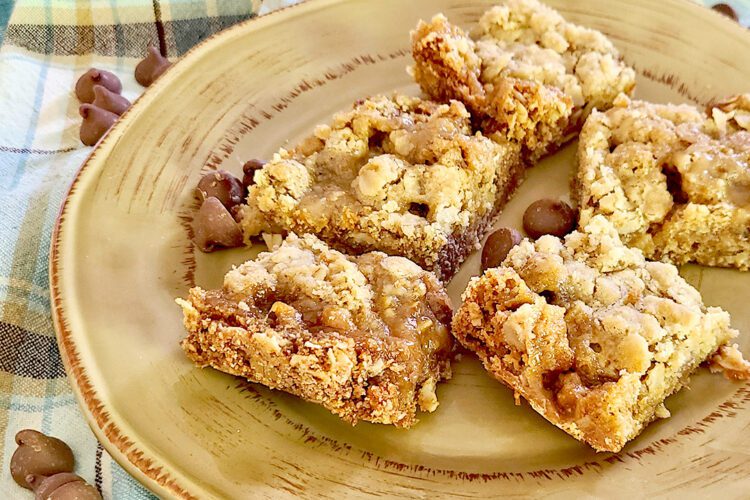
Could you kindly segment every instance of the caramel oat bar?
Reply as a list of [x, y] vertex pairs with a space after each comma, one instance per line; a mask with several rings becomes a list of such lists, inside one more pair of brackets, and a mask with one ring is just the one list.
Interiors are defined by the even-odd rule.
[[553, 151], [577, 134], [586, 117], [594, 108], [608, 109], [619, 92], [631, 93], [635, 85], [635, 72], [624, 64], [616, 48], [602, 33], [566, 21], [559, 13], [536, 0], [504, 0], [483, 14], [478, 23], [468, 34], [441, 15], [437, 15], [428, 23], [421, 21], [412, 33], [413, 76], [428, 97], [441, 101], [455, 99], [464, 102], [485, 134], [514, 139], [523, 145], [525, 156], [533, 161]]
[[714, 360], [717, 368], [743, 370], [743, 363], [734, 358], [739, 352], [726, 344], [739, 333], [730, 327], [730, 315], [721, 308], [704, 306], [699, 292], [680, 277], [675, 265], [646, 261], [641, 251], [623, 246], [615, 229], [601, 214], [591, 219], [585, 228], [560, 239], [546, 235], [534, 242], [527, 239], [511, 250], [502, 265], [471, 281], [453, 321], [453, 334], [461, 344], [478, 355], [489, 372], [528, 401], [531, 406], [553, 424], [597, 450], [617, 452], [652, 420], [669, 416], [663, 401], [686, 384], [691, 373], [721, 347], [729, 350], [719, 359]]
[[626, 244], [640, 248], [648, 258], [680, 264], [694, 262], [710, 266], [733, 267], [743, 270], [750, 269], [750, 94], [732, 98], [712, 106], [705, 112], [689, 105], [656, 104], [619, 97], [610, 111], [592, 113], [582, 130], [578, 153], [578, 169], [574, 183], [574, 191], [580, 207], [580, 222], [584, 224], [598, 214], [607, 216]]
[[298, 234], [313, 233], [335, 248], [352, 255], [375, 250], [406, 257], [447, 281], [453, 276], [461, 262], [475, 250], [501, 208], [520, 182], [524, 171], [517, 146], [493, 141], [472, 132], [469, 113], [459, 101], [442, 104], [401, 95], [374, 97], [360, 101], [350, 110], [335, 115], [331, 124], [317, 127], [313, 135], [290, 150], [282, 149], [262, 168], [255, 172], [245, 206], [239, 211], [246, 241], [262, 233], [294, 232]]
[[229, 271], [220, 290], [190, 289], [188, 300], [176, 299], [184, 311], [184, 323], [188, 334], [181, 344], [188, 357], [201, 367], [207, 366], [285, 391], [321, 405], [352, 424], [360, 420], [406, 427], [415, 424], [417, 409], [430, 412], [437, 408], [436, 384], [451, 375], [452, 340], [450, 333], [451, 306], [448, 296], [436, 277], [405, 258], [373, 252], [352, 258], [332, 249], [313, 235], [297, 236], [291, 233], [281, 245]]

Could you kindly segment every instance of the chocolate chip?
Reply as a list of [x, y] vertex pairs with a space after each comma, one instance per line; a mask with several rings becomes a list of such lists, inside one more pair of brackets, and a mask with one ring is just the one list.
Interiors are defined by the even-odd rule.
[[145, 58], [139, 62], [135, 69], [135, 78], [138, 83], [146, 87], [150, 86], [171, 64], [166, 57], [162, 56], [157, 47], [149, 46], [147, 50], [147, 54]]
[[99, 140], [111, 127], [119, 117], [118, 115], [90, 104], [82, 104], [78, 110], [83, 119], [81, 126], [79, 135], [82, 143], [88, 146], [94, 146]]
[[729, 5], [725, 3], [720, 3], [712, 6], [711, 8], [716, 11], [728, 17], [738, 23], [739, 18], [735, 10]]
[[111, 91], [105, 87], [96, 84], [93, 89], [95, 98], [91, 104], [99, 108], [109, 111], [118, 115], [122, 115], [131, 105], [130, 101], [118, 94]]
[[245, 189], [240, 180], [225, 170], [218, 170], [204, 175], [199, 182], [197, 186], [196, 192], [200, 200], [205, 200], [211, 197], [215, 197], [230, 211], [236, 206], [242, 203], [245, 192]]
[[16, 483], [25, 488], [31, 489], [32, 485], [28, 482], [27, 477], [33, 475], [49, 476], [61, 472], [71, 472], [74, 467], [74, 457], [72, 451], [68, 445], [59, 439], [45, 435], [35, 430], [28, 429], [17, 432], [15, 440], [19, 446], [11, 457], [10, 466], [11, 474]]
[[521, 242], [523, 238], [519, 231], [511, 228], [502, 228], [490, 234], [485, 243], [482, 251], [481, 260], [481, 271], [483, 272], [487, 269], [499, 266], [505, 259], [512, 248]]
[[246, 188], [254, 183], [254, 173], [258, 170], [262, 169], [266, 163], [265, 161], [257, 159], [252, 159], [243, 164], [243, 176], [242, 183]]
[[80, 102], [85, 103], [92, 103], [95, 97], [93, 87], [97, 85], [103, 86], [112, 92], [119, 94], [122, 89], [122, 85], [118, 77], [112, 73], [107, 71], [91, 68], [79, 78], [75, 86], [75, 93]]
[[523, 227], [527, 234], [532, 238], [538, 238], [543, 235], [549, 234], [559, 237], [566, 235], [574, 229], [575, 225], [576, 214], [575, 210], [566, 203], [558, 200], [548, 199], [541, 199], [531, 204], [526, 210], [523, 216]]
[[40, 475], [29, 475], [28, 479], [34, 490], [36, 500], [102, 500], [101, 495], [95, 487], [86, 483], [84, 479], [72, 473], [59, 473], [48, 477]]
[[241, 229], [230, 213], [216, 197], [209, 197], [202, 204], [193, 221], [194, 243], [204, 252], [210, 252], [220, 247], [237, 247], [243, 245], [243, 239]]
[[409, 207], [408, 211], [412, 214], [425, 218], [429, 213], [430, 209], [427, 204], [421, 203], [412, 202]]

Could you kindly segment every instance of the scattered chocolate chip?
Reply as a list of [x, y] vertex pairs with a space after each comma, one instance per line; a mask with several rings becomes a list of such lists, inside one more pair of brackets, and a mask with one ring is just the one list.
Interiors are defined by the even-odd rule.
[[548, 199], [541, 199], [532, 203], [526, 210], [523, 216], [523, 228], [530, 237], [535, 239], [547, 234], [561, 237], [572, 231], [575, 227], [576, 213], [574, 209], [566, 203], [558, 200]]
[[96, 84], [93, 89], [95, 98], [91, 104], [99, 108], [109, 111], [118, 115], [122, 115], [131, 105], [130, 101], [118, 94], [111, 91], [105, 87]]
[[199, 182], [197, 187], [196, 192], [200, 200], [205, 200], [211, 197], [215, 197], [230, 211], [236, 206], [242, 203], [245, 191], [245, 189], [240, 180], [225, 170], [218, 170], [204, 175]]
[[739, 18], [735, 10], [729, 5], [725, 3], [719, 3], [712, 6], [711, 8], [716, 11], [728, 17], [738, 23]]
[[107, 71], [91, 68], [78, 79], [75, 88], [75, 93], [81, 103], [92, 103], [95, 97], [93, 88], [97, 85], [101, 86], [119, 95], [122, 89], [122, 85], [118, 77], [112, 73]]
[[83, 119], [81, 126], [79, 135], [82, 143], [88, 146], [94, 146], [99, 140], [109, 129], [119, 117], [117, 114], [111, 112], [97, 107], [91, 104], [84, 104], [79, 107], [79, 112]]
[[68, 445], [59, 439], [44, 434], [35, 430], [27, 429], [18, 432], [15, 437], [18, 447], [11, 458], [10, 465], [11, 474], [16, 483], [30, 490], [32, 486], [28, 481], [27, 477], [33, 475], [48, 476], [62, 472], [71, 472], [74, 467], [74, 457], [72, 451]]
[[488, 236], [483, 248], [481, 258], [481, 271], [483, 272], [487, 269], [499, 266], [504, 260], [512, 248], [517, 245], [522, 241], [523, 237], [520, 232], [512, 228], [500, 228]]
[[243, 164], [243, 176], [242, 183], [246, 188], [254, 183], [254, 175], [255, 171], [262, 169], [266, 163], [265, 161], [257, 159], [252, 159]]
[[421, 203], [412, 202], [409, 207], [408, 211], [412, 214], [422, 217], [426, 217], [429, 213], [430, 208], [427, 204]]
[[85, 482], [83, 478], [72, 473], [59, 473], [48, 477], [46, 476], [33, 474], [28, 476], [29, 483], [31, 484], [34, 491], [36, 500], [102, 500], [101, 495], [95, 487]]
[[194, 242], [203, 252], [210, 252], [220, 247], [237, 247], [242, 245], [243, 239], [241, 229], [230, 213], [225, 207], [220, 200], [214, 197], [209, 197], [202, 204], [193, 221]]
[[138, 83], [146, 87], [150, 86], [171, 64], [166, 57], [162, 56], [157, 47], [149, 46], [147, 50], [147, 54], [145, 58], [139, 62], [135, 69], [135, 78]]

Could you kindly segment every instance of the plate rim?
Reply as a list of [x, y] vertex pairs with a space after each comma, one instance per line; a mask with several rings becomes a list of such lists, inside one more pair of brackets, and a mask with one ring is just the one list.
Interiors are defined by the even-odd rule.
[[[77, 403], [88, 425], [98, 440], [116, 462], [151, 492], [161, 497], [197, 498], [183, 483], [180, 478], [166, 467], [157, 455], [147, 455], [144, 451], [133, 447], [134, 442], [110, 416], [100, 394], [91, 383], [83, 365], [73, 332], [67, 325], [65, 302], [61, 294], [60, 254], [65, 232], [66, 217], [79, 198], [77, 188], [84, 175], [102, 168], [104, 163], [96, 164], [98, 157], [109, 152], [129, 127], [132, 119], [142, 113], [170, 81], [178, 79], [180, 74], [189, 67], [193, 59], [223, 40], [246, 30], [252, 31], [278, 23], [307, 11], [329, 7], [350, 0], [299, 0], [296, 4], [288, 5], [262, 15], [255, 15], [211, 35], [189, 49], [152, 85], [146, 88], [114, 125], [96, 144], [78, 168], [66, 191], [56, 217], [51, 237], [48, 266], [52, 318], [58, 347], [63, 365]], [[666, 0], [683, 8], [696, 10], [726, 19], [728, 27], [736, 24], [721, 14], [703, 5], [686, 0]]]

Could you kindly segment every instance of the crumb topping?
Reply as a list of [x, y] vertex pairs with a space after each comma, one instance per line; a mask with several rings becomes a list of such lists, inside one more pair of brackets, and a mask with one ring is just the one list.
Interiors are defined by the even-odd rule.
[[458, 99], [465, 103], [478, 125], [486, 134], [513, 140], [522, 145], [528, 158], [534, 161], [557, 148], [575, 134], [593, 108], [607, 109], [618, 94], [632, 92], [635, 84], [635, 72], [623, 63], [618, 52], [611, 42], [600, 32], [565, 21], [559, 13], [536, 0], [505, 0], [485, 13], [469, 34], [452, 24], [440, 13], [427, 23], [421, 21], [412, 33], [412, 52], [415, 62], [412, 71], [417, 82], [425, 93], [437, 100]]
[[454, 318], [453, 332], [462, 344], [479, 355], [488, 371], [512, 387], [551, 422], [599, 450], [617, 451], [655, 417], [666, 414], [662, 406], [664, 399], [681, 387], [694, 369], [739, 332], [731, 328], [729, 314], [718, 307], [705, 307], [699, 293], [682, 278], [672, 264], [646, 261], [640, 250], [624, 246], [613, 226], [601, 214], [563, 240], [544, 235], [535, 242], [525, 240], [511, 250], [501, 267], [488, 270], [482, 277], [473, 279], [463, 296], [463, 304]]
[[188, 336], [182, 344], [188, 356], [201, 366], [209, 366], [287, 391], [323, 405], [353, 423], [360, 419], [408, 427], [415, 422], [417, 408], [431, 412], [437, 407], [436, 382], [450, 377], [451, 338], [449, 330], [451, 307], [446, 292], [435, 277], [407, 259], [377, 252], [351, 257], [332, 249], [313, 235], [297, 236], [291, 233], [280, 246], [227, 272], [222, 290], [191, 289], [188, 300], [177, 299], [184, 311]]
[[[750, 216], [750, 97], [738, 96], [713, 106], [705, 113], [689, 105], [663, 105], [630, 100], [622, 95], [612, 109], [604, 113], [594, 112], [582, 131], [579, 147], [579, 169], [575, 183], [581, 209], [581, 223], [585, 222], [598, 213], [609, 218], [627, 243], [641, 248], [647, 256], [679, 263], [694, 261], [709, 265], [735, 266], [746, 270], [750, 262], [750, 243], [746, 233]], [[723, 233], [728, 237], [717, 242], [713, 235]]]
[[317, 127], [313, 136], [290, 150], [281, 150], [262, 168], [255, 172], [245, 206], [241, 211], [243, 232], [247, 240], [263, 232], [309, 232], [357, 252], [375, 249], [406, 256], [427, 268], [437, 270], [440, 250], [457, 234], [465, 233], [480, 220], [493, 216], [497, 211], [498, 200], [512, 182], [509, 170], [519, 162], [517, 147], [492, 141], [479, 134], [472, 134], [468, 110], [458, 101], [442, 104], [401, 95], [375, 97], [358, 102], [352, 110], [337, 114], [331, 124]]

